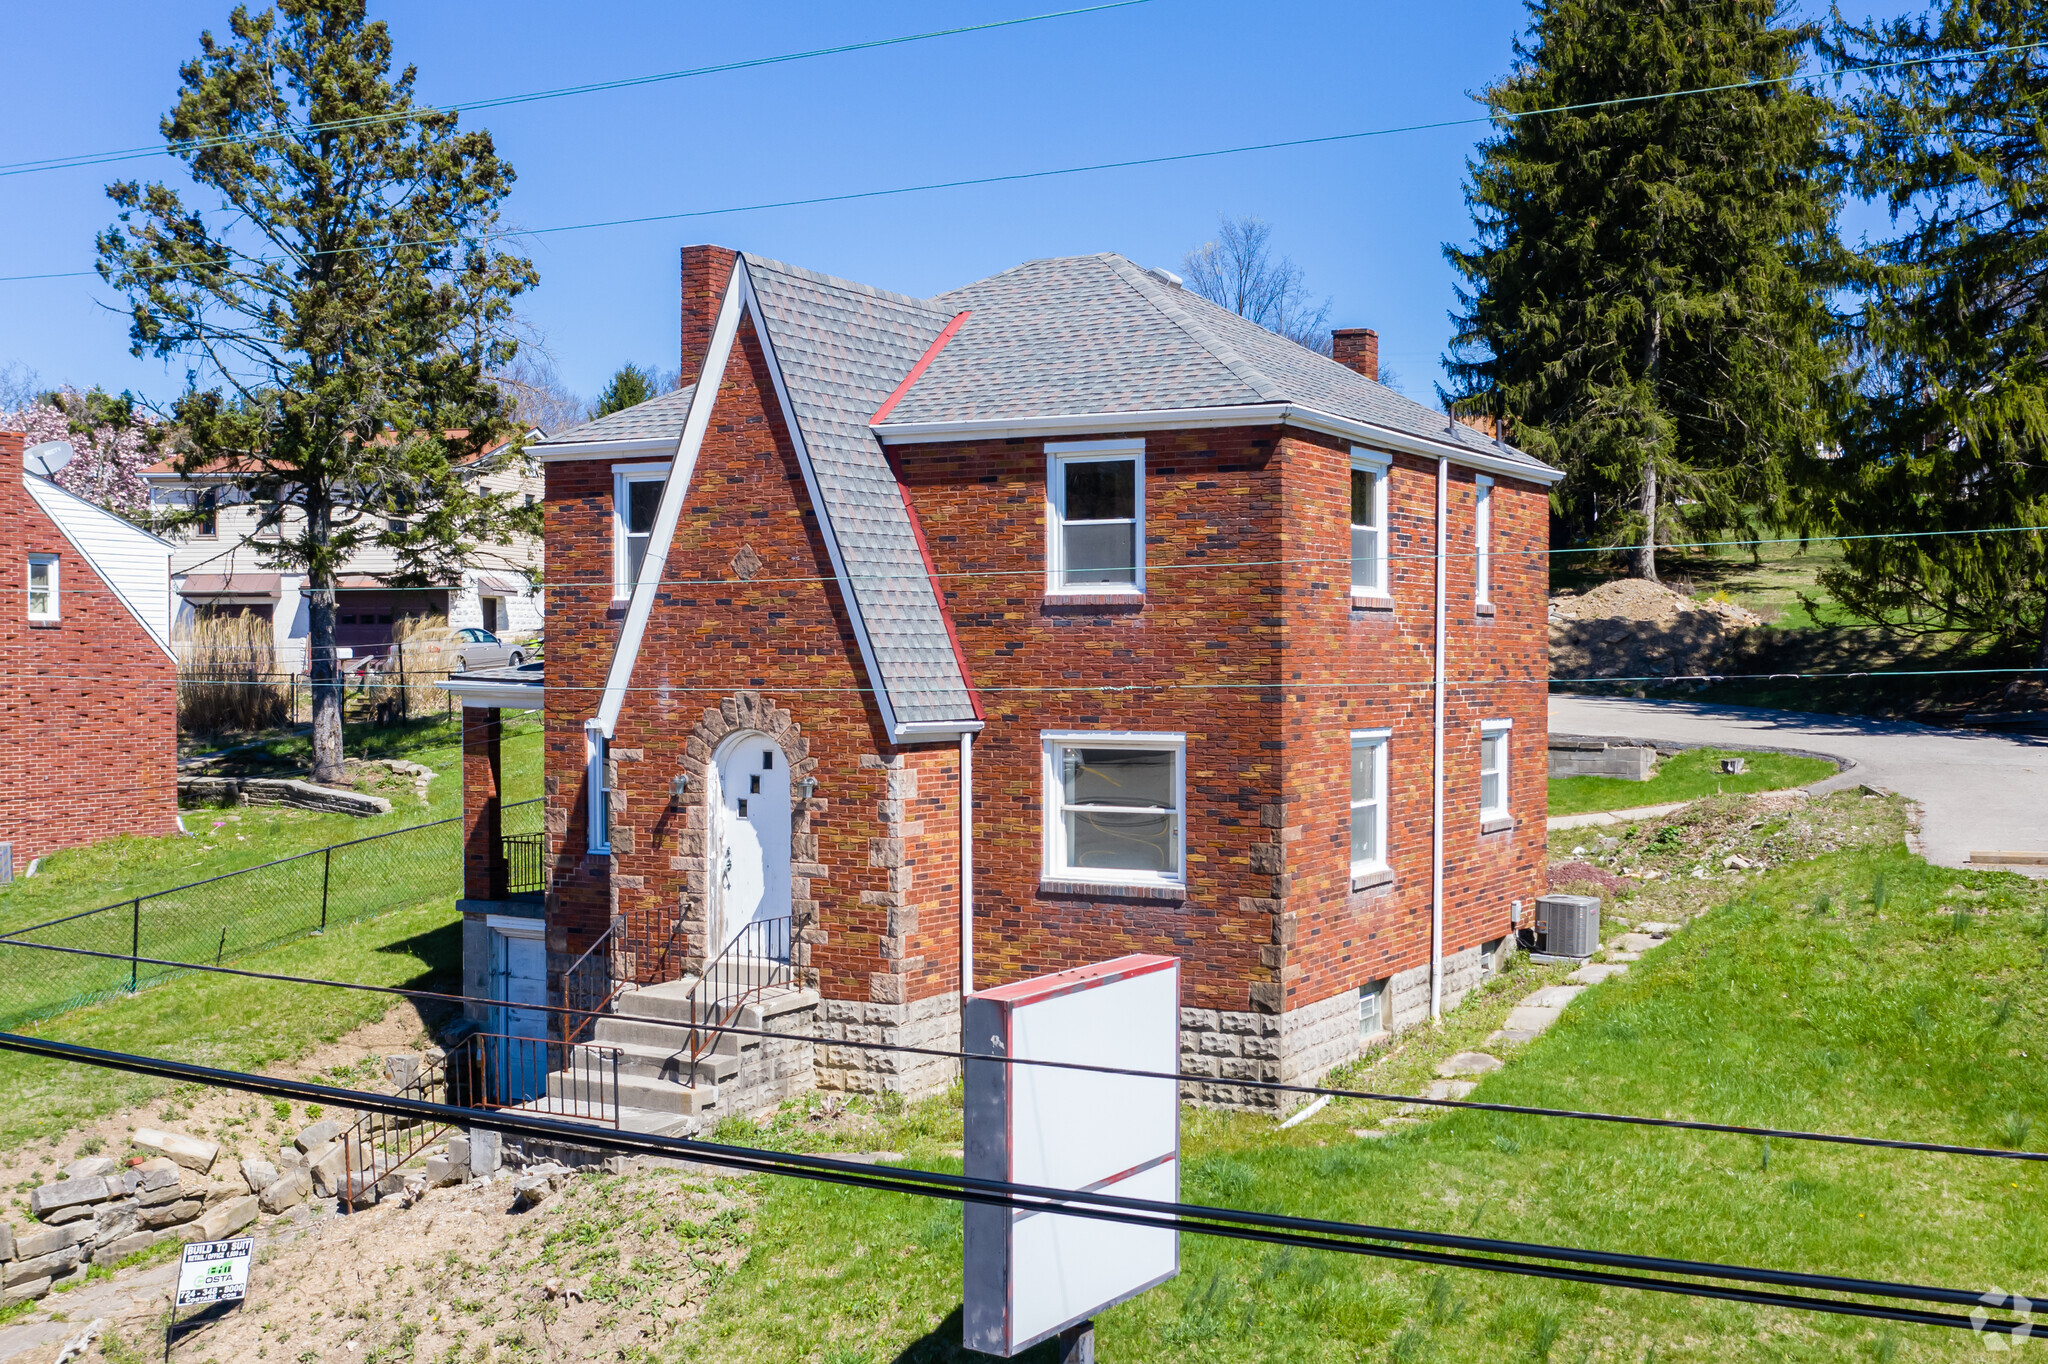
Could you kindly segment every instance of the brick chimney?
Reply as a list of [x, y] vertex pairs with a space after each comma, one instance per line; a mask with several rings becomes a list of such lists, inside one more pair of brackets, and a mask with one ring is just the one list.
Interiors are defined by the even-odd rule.
[[23, 465], [27, 440], [25, 433], [0, 430], [0, 470], [11, 476], [20, 472]]
[[1456, 421], [1491, 439], [1501, 439], [1496, 417], [1490, 414], [1455, 414]]
[[1364, 328], [1347, 328], [1332, 330], [1333, 358], [1340, 364], [1369, 379], [1377, 381], [1379, 368], [1378, 355], [1378, 338], [1375, 330]]
[[681, 249], [681, 309], [680, 382], [683, 387], [694, 383], [701, 372], [723, 296], [738, 252], [714, 245], [693, 245]]

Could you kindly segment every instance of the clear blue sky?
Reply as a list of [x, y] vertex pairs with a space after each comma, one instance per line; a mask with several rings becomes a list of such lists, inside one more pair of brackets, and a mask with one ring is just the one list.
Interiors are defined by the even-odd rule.
[[[1517, 0], [1458, 0], [1451, 5], [1155, 0], [1132, 8], [907, 46], [464, 115], [490, 129], [519, 176], [507, 217], [523, 228], [680, 211], [1457, 118], [1478, 112], [1470, 96], [1503, 72], [1525, 15]], [[675, 365], [678, 245], [711, 240], [915, 295], [931, 294], [1036, 257], [1109, 250], [1169, 269], [1212, 233], [1218, 213], [1262, 215], [1340, 326], [1373, 326], [1409, 394], [1430, 403], [1454, 297], [1441, 245], [1470, 237], [1461, 185], [1478, 126], [1160, 167], [528, 239], [542, 285], [522, 301], [571, 387], [589, 396], [622, 361]], [[524, 0], [438, 0], [430, 5], [373, 4], [428, 102], [460, 100], [681, 68], [1058, 9], [1072, 0], [970, 0], [966, 3], [542, 5]], [[226, 2], [74, 3], [16, 8], [0, 162], [150, 144], [202, 28], [225, 32]], [[184, 371], [130, 358], [119, 300], [92, 278], [0, 284], [0, 364], [27, 364], [46, 383], [101, 384], [167, 398]], [[176, 162], [161, 159], [0, 179], [0, 275], [89, 267], [95, 232], [113, 219], [102, 187], [118, 175], [175, 177]]]

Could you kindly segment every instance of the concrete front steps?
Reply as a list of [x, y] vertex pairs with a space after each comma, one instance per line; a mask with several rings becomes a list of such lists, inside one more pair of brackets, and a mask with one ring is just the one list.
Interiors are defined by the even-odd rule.
[[[599, 1017], [571, 1065], [548, 1076], [548, 1098], [520, 1106], [522, 1110], [613, 1127], [659, 1135], [694, 1135], [733, 1111], [734, 1101], [744, 1098], [755, 1086], [736, 1082], [763, 1057], [764, 1038], [720, 1033], [694, 1066], [689, 1059], [689, 1027], [695, 976], [627, 992], [616, 1000], [614, 1013]], [[787, 1015], [816, 1010], [818, 994], [789, 984], [788, 968], [780, 964], [748, 963], [734, 973], [742, 980], [780, 979], [727, 1023], [743, 1029], [770, 1030]], [[612, 1111], [612, 1052], [616, 1052], [618, 1112]], [[785, 1027], [807, 1034], [811, 1029], [800, 1020]]]

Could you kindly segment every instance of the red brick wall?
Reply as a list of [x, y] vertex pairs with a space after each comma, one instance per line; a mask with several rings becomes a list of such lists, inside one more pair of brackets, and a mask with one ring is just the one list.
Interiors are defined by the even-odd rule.
[[[1287, 715], [1286, 861], [1292, 884], [1279, 927], [1287, 1008], [1299, 1006], [1427, 962], [1430, 936], [1432, 720], [1436, 466], [1433, 461], [1397, 457], [1388, 476], [1390, 610], [1353, 609], [1349, 594], [1348, 493], [1350, 445], [1334, 438], [1292, 433], [1281, 444], [1290, 495], [1285, 519], [1290, 550], [1286, 671], [1303, 685]], [[1523, 900], [1526, 924], [1541, 886], [1545, 835], [1547, 632], [1546, 495], [1535, 485], [1497, 480], [1492, 496], [1491, 615], [1474, 603], [1474, 474], [1451, 467], [1446, 585], [1445, 828], [1445, 953], [1506, 935], [1513, 901]], [[1388, 844], [1393, 883], [1353, 893], [1349, 875], [1349, 734], [1353, 729], [1392, 729], [1388, 751]], [[1482, 835], [1477, 814], [1480, 722], [1511, 719], [1509, 800], [1514, 829]]]
[[[23, 483], [23, 435], [0, 432], [0, 622], [0, 830], [0, 841], [12, 841], [17, 876], [32, 858], [119, 834], [163, 835], [176, 833], [175, 667], [108, 586], [34, 502]], [[53, 552], [59, 560], [60, 621], [30, 623], [27, 614], [27, 555]]]

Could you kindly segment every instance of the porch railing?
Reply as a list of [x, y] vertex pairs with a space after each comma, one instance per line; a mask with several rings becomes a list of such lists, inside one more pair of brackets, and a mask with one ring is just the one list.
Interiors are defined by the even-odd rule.
[[547, 890], [548, 834], [542, 832], [505, 835], [501, 837], [502, 854], [508, 870], [507, 891], [513, 894]]
[[564, 1117], [614, 1128], [620, 1127], [619, 1049], [590, 1043], [565, 1044], [549, 1038], [472, 1032], [449, 1054], [450, 1081], [465, 1106], [483, 1110], [514, 1109], [533, 1114]]
[[[418, 1118], [370, 1112], [362, 1113], [342, 1137], [344, 1164], [340, 1196], [352, 1213], [376, 1183], [397, 1170], [448, 1130], [448, 1125]], [[462, 1099], [451, 1093], [449, 1062], [445, 1056], [424, 1061], [419, 1071], [396, 1091], [402, 1097], [441, 1103], [462, 1103]]]
[[690, 1022], [689, 1051], [693, 1065], [709, 1053], [722, 1033], [718, 1030], [731, 1025], [746, 1005], [759, 1002], [771, 990], [788, 987], [793, 981], [792, 962], [793, 918], [786, 916], [754, 920], [745, 925], [708, 965], [691, 993], [686, 1017]]
[[562, 1042], [573, 1046], [589, 1031], [596, 1019], [609, 1011], [613, 1003], [629, 981], [620, 958], [625, 946], [624, 918], [615, 916], [607, 928], [578, 959], [561, 973], [560, 984], [563, 1008]]

